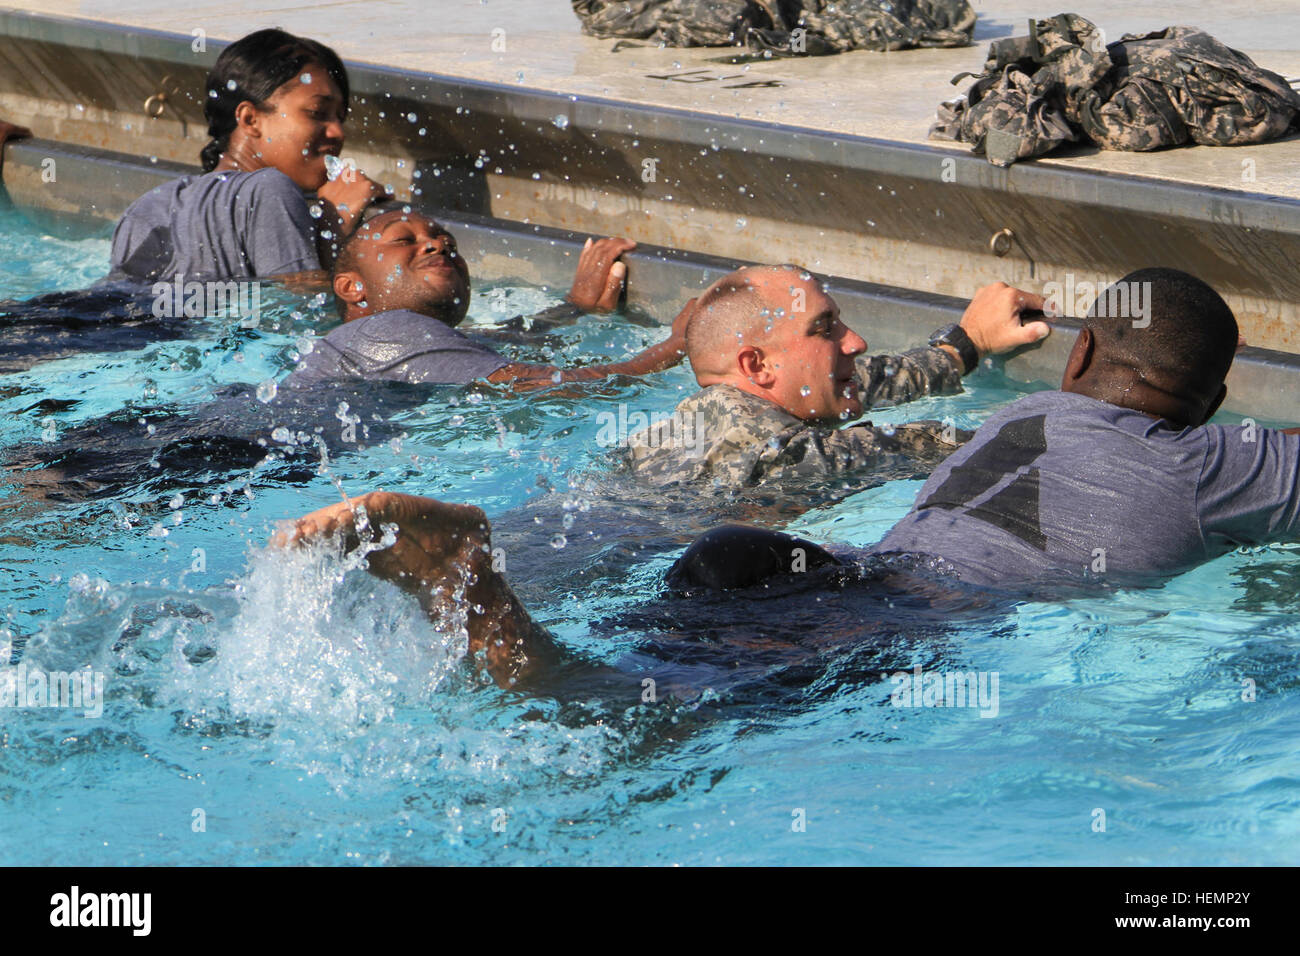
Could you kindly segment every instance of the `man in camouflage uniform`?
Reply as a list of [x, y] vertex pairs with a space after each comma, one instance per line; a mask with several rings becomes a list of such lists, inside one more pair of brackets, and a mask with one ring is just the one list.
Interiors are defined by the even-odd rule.
[[746, 45], [755, 50], [768, 50], [778, 54], [826, 54], [858, 49], [883, 51], [920, 47], [969, 45], [976, 17], [967, 0], [570, 0], [586, 34], [594, 36], [648, 39], [676, 47]]
[[718, 487], [734, 488], [792, 478], [835, 476], [902, 467], [912, 474], [930, 471], [970, 434], [933, 420], [881, 428], [866, 422], [839, 429], [838, 425], [858, 418], [865, 408], [900, 404], [927, 395], [960, 392], [962, 375], [984, 354], [999, 353], [1041, 339], [1049, 330], [1044, 322], [1020, 323], [1021, 311], [1042, 308], [1041, 298], [999, 284], [979, 291], [960, 325], [975, 359], [946, 344], [893, 355], [865, 356], [866, 342], [841, 322], [838, 307], [814, 277], [792, 265], [742, 269], [716, 282], [700, 297], [687, 329], [687, 353], [702, 390], [681, 402], [672, 416], [628, 437], [627, 457], [635, 473], [654, 484], [707, 481]]
[[1031, 35], [991, 43], [985, 67], [962, 99], [942, 105], [930, 137], [967, 142], [996, 165], [1007, 166], [1018, 160], [1043, 155], [1062, 143], [1088, 140], [1105, 149], [1147, 151], [1191, 142], [1219, 146], [1263, 143], [1285, 134], [1300, 114], [1300, 96], [1282, 78], [1198, 29], [1178, 26], [1145, 34], [1127, 35], [1115, 43], [1103, 45], [1100, 31], [1089, 21], [1071, 13], [1031, 23]]

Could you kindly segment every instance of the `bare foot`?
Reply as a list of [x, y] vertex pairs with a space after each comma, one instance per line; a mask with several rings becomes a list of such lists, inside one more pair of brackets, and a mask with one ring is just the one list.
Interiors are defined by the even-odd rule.
[[416, 595], [428, 614], [436, 615], [440, 605], [453, 600], [457, 585], [463, 582], [471, 655], [481, 655], [487, 670], [501, 687], [511, 686], [531, 669], [530, 644], [544, 642], [544, 633], [537, 629], [501, 574], [493, 568], [489, 523], [482, 509], [398, 493], [370, 492], [354, 500], [326, 507], [298, 519], [293, 528], [275, 534], [271, 545], [284, 547], [332, 535], [341, 535], [348, 551], [360, 545], [357, 509], [364, 508], [367, 520], [363, 525], [370, 540], [380, 540], [384, 524], [398, 527], [394, 545], [370, 553], [367, 558], [370, 572]]

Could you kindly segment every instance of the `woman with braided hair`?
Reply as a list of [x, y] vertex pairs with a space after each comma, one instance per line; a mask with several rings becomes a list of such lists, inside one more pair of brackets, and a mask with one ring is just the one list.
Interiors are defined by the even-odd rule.
[[[330, 268], [337, 242], [353, 230], [366, 206], [385, 191], [362, 174], [329, 180], [325, 157], [340, 154], [344, 140], [343, 124], [349, 107], [349, 86], [345, 67], [335, 52], [325, 45], [272, 28], [251, 33], [223, 50], [206, 82], [205, 112], [211, 139], [201, 152], [203, 174], [183, 177], [152, 190], [130, 206], [114, 231], [111, 278], [151, 282], [183, 275], [185, 279], [222, 280], [292, 275]], [[309, 195], [315, 193], [321, 208], [317, 221], [309, 210]]]

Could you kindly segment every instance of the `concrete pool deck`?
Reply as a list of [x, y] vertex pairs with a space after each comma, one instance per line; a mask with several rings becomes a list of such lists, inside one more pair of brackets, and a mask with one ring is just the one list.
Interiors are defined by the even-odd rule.
[[[279, 26], [327, 42], [349, 61], [538, 90], [847, 134], [968, 153], [968, 146], [932, 142], [926, 137], [938, 104], [961, 90], [950, 83], [954, 74], [980, 68], [990, 39], [1024, 33], [1026, 20], [1070, 10], [1093, 20], [1112, 41], [1123, 34], [1181, 24], [1198, 26], [1289, 79], [1300, 77], [1300, 7], [1288, 0], [1258, 0], [1242, 10], [1209, 0], [1147, 4], [1138, 9], [1121, 0], [1093, 0], [1072, 4], [1000, 0], [973, 0], [978, 19], [972, 47], [879, 53], [863, 51], [834, 56], [727, 62], [743, 51], [722, 49], [665, 49], [644, 45], [611, 52], [616, 42], [583, 36], [567, 0], [436, 0], [437, 12], [420, 0], [275, 1], [270, 5], [204, 2], [182, 5], [154, 0], [6, 0], [0, 8], [99, 21], [119, 26], [181, 34], [201, 28], [209, 39], [232, 40], [258, 27]], [[1037, 162], [1300, 200], [1300, 136], [1285, 142], [1228, 149], [1189, 147], [1157, 153], [1123, 153], [1082, 150]]]

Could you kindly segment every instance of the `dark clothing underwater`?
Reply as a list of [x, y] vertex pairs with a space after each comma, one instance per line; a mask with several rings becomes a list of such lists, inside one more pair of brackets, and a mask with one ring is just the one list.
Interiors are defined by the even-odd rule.
[[183, 317], [157, 317], [153, 308], [156, 297], [147, 286], [130, 283], [115, 283], [84, 290], [50, 293], [19, 302], [0, 303], [0, 373], [26, 370], [39, 363], [86, 352], [115, 352], [139, 349], [153, 342], [178, 339], [193, 334], [192, 324]]

